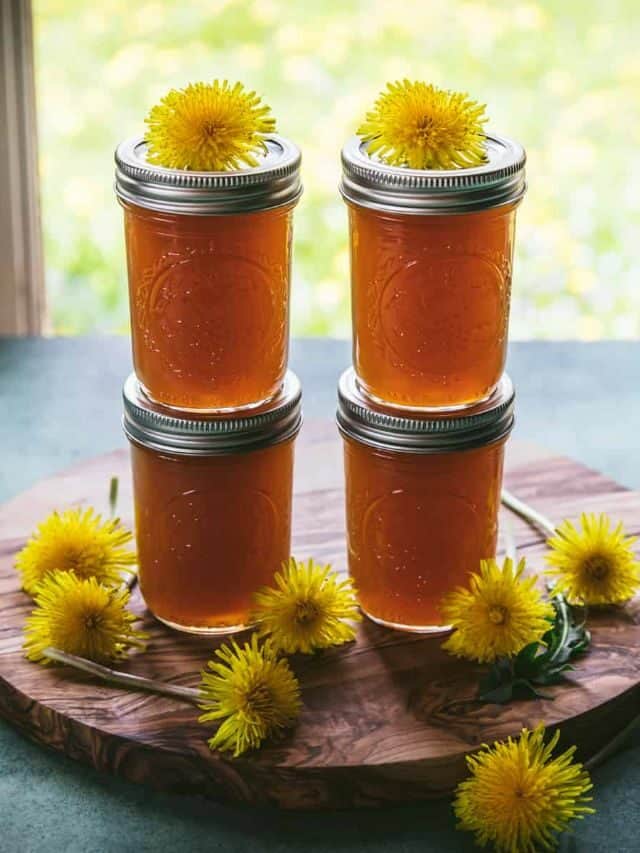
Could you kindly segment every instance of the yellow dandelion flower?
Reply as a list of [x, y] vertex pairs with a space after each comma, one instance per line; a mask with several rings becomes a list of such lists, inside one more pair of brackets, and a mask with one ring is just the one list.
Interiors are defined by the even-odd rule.
[[547, 541], [551, 551], [545, 558], [552, 567], [546, 573], [555, 576], [557, 580], [555, 588], [558, 592], [564, 592], [570, 602], [581, 602], [588, 605], [599, 605], [620, 603], [632, 598], [640, 585], [640, 563], [635, 558], [632, 546], [638, 537], [626, 536], [621, 522], [613, 530], [610, 519], [606, 514], [581, 514], [581, 530], [576, 529], [570, 521], [566, 520], [557, 528], [556, 535]]
[[119, 585], [122, 581], [121, 572], [129, 570], [136, 561], [135, 553], [123, 547], [132, 540], [132, 533], [120, 525], [119, 519], [113, 519], [103, 522], [102, 517], [90, 508], [85, 510], [73, 509], [60, 513], [55, 512], [39, 525], [36, 532], [16, 557], [16, 569], [21, 573], [23, 589], [33, 597], [38, 585], [48, 573], [54, 570], [73, 571], [78, 578], [94, 577], [101, 583], [108, 585]]
[[145, 634], [134, 629], [132, 624], [139, 618], [125, 608], [129, 600], [129, 591], [123, 588], [118, 589], [102, 585], [93, 577], [84, 579], [77, 577], [73, 572], [55, 571], [48, 574], [37, 588], [35, 600], [36, 607], [25, 623], [25, 639], [24, 648], [28, 659], [43, 663], [49, 663], [45, 650], [50, 647], [101, 663], [124, 658], [132, 647], [144, 648]]
[[466, 757], [471, 776], [458, 785], [454, 802], [454, 810], [459, 822], [458, 828], [475, 833], [475, 842], [482, 847], [492, 844], [499, 853], [531, 853], [556, 849], [556, 835], [566, 830], [573, 819], [582, 819], [584, 815], [594, 813], [594, 809], [586, 805], [593, 798], [585, 796], [593, 787], [589, 775], [582, 765], [573, 761], [575, 746], [553, 759], [552, 754], [558, 742], [559, 732], [544, 746], [545, 729], [540, 724], [533, 732], [523, 729], [519, 739], [493, 743], [492, 748], [484, 744], [482, 752]]
[[247, 91], [239, 81], [233, 85], [226, 81], [215, 80], [210, 84], [200, 82], [188, 85], [184, 90], [171, 90], [149, 113], [145, 121], [147, 126], [148, 162], [168, 168], [202, 171], [223, 171], [258, 165], [255, 154], [266, 149], [264, 136], [275, 131], [275, 119], [269, 115], [270, 110], [253, 91]]
[[443, 646], [450, 654], [482, 662], [491, 662], [499, 657], [516, 655], [527, 645], [535, 641], [540, 642], [543, 636], [549, 629], [554, 613], [552, 605], [543, 600], [535, 586], [536, 580], [534, 576], [522, 578], [526, 561], [521, 559], [514, 571], [513, 560], [506, 558], [502, 567], [493, 559], [481, 561], [480, 572], [471, 574], [468, 588], [459, 587], [444, 598], [440, 608], [444, 622], [453, 626], [454, 630]]
[[423, 82], [405, 80], [389, 83], [376, 101], [372, 110], [367, 113], [357, 132], [367, 144], [367, 151], [389, 165], [421, 169], [445, 170], [478, 166], [486, 160], [484, 124], [488, 121], [484, 114], [485, 106], [469, 99], [467, 94], [444, 90]]
[[211, 749], [233, 752], [236, 757], [248, 750], [257, 748], [266, 738], [275, 736], [293, 726], [299, 716], [301, 705], [299, 684], [286, 659], [278, 657], [277, 651], [269, 641], [260, 647], [257, 635], [253, 634], [250, 641], [241, 647], [234, 641], [216, 650], [217, 660], [209, 660], [208, 667], [212, 672], [203, 671], [200, 688], [201, 698], [200, 707], [207, 712], [198, 719], [203, 723], [222, 720], [217, 732], [208, 742]]
[[285, 653], [308, 652], [341, 644], [355, 639], [354, 627], [342, 620], [360, 621], [360, 616], [351, 579], [342, 579], [328, 566], [322, 566], [311, 560], [304, 563], [291, 558], [275, 576], [275, 587], [265, 587], [255, 595], [255, 608], [253, 616], [259, 635], [269, 635], [277, 648]]

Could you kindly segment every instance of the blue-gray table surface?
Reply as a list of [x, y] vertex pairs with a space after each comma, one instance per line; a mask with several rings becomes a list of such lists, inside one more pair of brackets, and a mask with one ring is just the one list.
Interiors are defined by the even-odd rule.
[[[271, 851], [275, 853], [330, 850], [415, 853], [474, 850], [470, 839], [456, 830], [448, 801], [367, 810], [305, 814], [225, 807], [195, 799], [164, 795], [102, 774], [32, 744], [0, 720], [0, 851], [23, 853], [39, 851], [74, 853], [107, 853], [111, 851]], [[74, 339], [0, 339], [0, 502], [69, 464], [125, 445], [120, 430], [120, 389], [131, 363], [127, 338], [93, 337]], [[516, 436], [536, 442], [600, 470], [632, 488], [640, 489], [640, 342], [575, 343], [513, 343], [507, 365], [518, 390]], [[578, 824], [573, 838], [563, 838], [561, 850], [640, 852], [640, 738], [637, 733], [625, 749], [594, 772], [596, 815]], [[302, 378], [306, 415], [310, 417], [333, 417], [337, 376], [351, 359], [347, 341], [306, 339], [292, 341], [291, 366]]]

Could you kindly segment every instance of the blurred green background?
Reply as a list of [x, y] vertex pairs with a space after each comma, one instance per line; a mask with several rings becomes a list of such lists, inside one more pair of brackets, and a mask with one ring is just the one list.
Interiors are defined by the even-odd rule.
[[406, 0], [325, 0], [317, 5], [304, 0], [101, 0], [100, 4], [69, 0], [34, 0], [37, 84], [48, 295], [52, 329], [55, 333], [126, 332], [128, 324], [121, 213], [112, 192], [113, 148], [122, 138], [142, 131], [144, 114], [170, 88], [216, 77], [239, 79], [262, 94], [273, 109], [281, 133], [294, 139], [303, 149], [305, 194], [296, 214], [293, 331], [297, 335], [346, 335], [350, 334], [346, 214], [337, 192], [340, 147], [387, 80], [407, 76], [462, 90], [487, 103], [491, 129], [518, 138], [528, 150], [529, 191], [519, 215], [511, 331], [515, 338], [569, 338], [632, 337], [640, 335], [640, 296], [635, 272], [640, 234], [640, 27], [636, 0], [541, 0], [537, 2]]

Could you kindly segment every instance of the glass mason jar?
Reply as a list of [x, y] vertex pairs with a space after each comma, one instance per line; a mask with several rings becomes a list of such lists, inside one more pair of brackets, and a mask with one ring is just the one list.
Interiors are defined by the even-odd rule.
[[247, 626], [255, 590], [272, 583], [274, 574], [290, 556], [292, 487], [294, 441], [301, 424], [301, 388], [296, 376], [288, 371], [281, 394], [265, 406], [240, 418], [232, 416], [177, 415], [149, 401], [133, 373], [124, 385], [124, 431], [130, 441], [140, 588], [149, 610], [163, 623], [182, 631], [205, 634], [225, 634], [241, 630]]
[[123, 208], [128, 271], [133, 358], [135, 371], [149, 398], [164, 405], [192, 411], [227, 411], [261, 405], [277, 394], [284, 379], [288, 353], [289, 305], [293, 209], [301, 194], [299, 150], [288, 140], [273, 135], [266, 141], [268, 152], [258, 167], [228, 172], [196, 172], [161, 168], [146, 162], [147, 144], [140, 138], [124, 141], [116, 151], [116, 192]]
[[338, 424], [344, 440], [348, 565], [357, 590], [361, 608], [372, 620], [395, 629], [427, 633], [446, 631], [438, 607], [444, 594], [467, 581], [469, 572], [477, 571], [481, 560], [495, 556], [505, 442], [513, 426], [514, 392], [510, 379], [505, 374], [488, 401], [462, 412], [425, 417], [392, 415], [367, 400], [357, 385], [352, 368], [341, 377], [339, 388]]
[[415, 170], [384, 165], [368, 155], [362, 141], [354, 136], [342, 151], [343, 174], [341, 192], [349, 208], [354, 365], [358, 381], [372, 399], [394, 407], [430, 410], [463, 408], [490, 396], [504, 370], [507, 342], [516, 208], [525, 191], [525, 152], [516, 142], [492, 135], [487, 140], [488, 162], [480, 167], [447, 171]]

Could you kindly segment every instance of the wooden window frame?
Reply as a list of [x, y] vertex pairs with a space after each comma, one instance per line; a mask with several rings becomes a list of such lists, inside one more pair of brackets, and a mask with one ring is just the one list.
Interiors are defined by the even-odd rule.
[[31, 0], [0, 0], [0, 335], [40, 335], [46, 330], [46, 318], [37, 144], [32, 6]]

